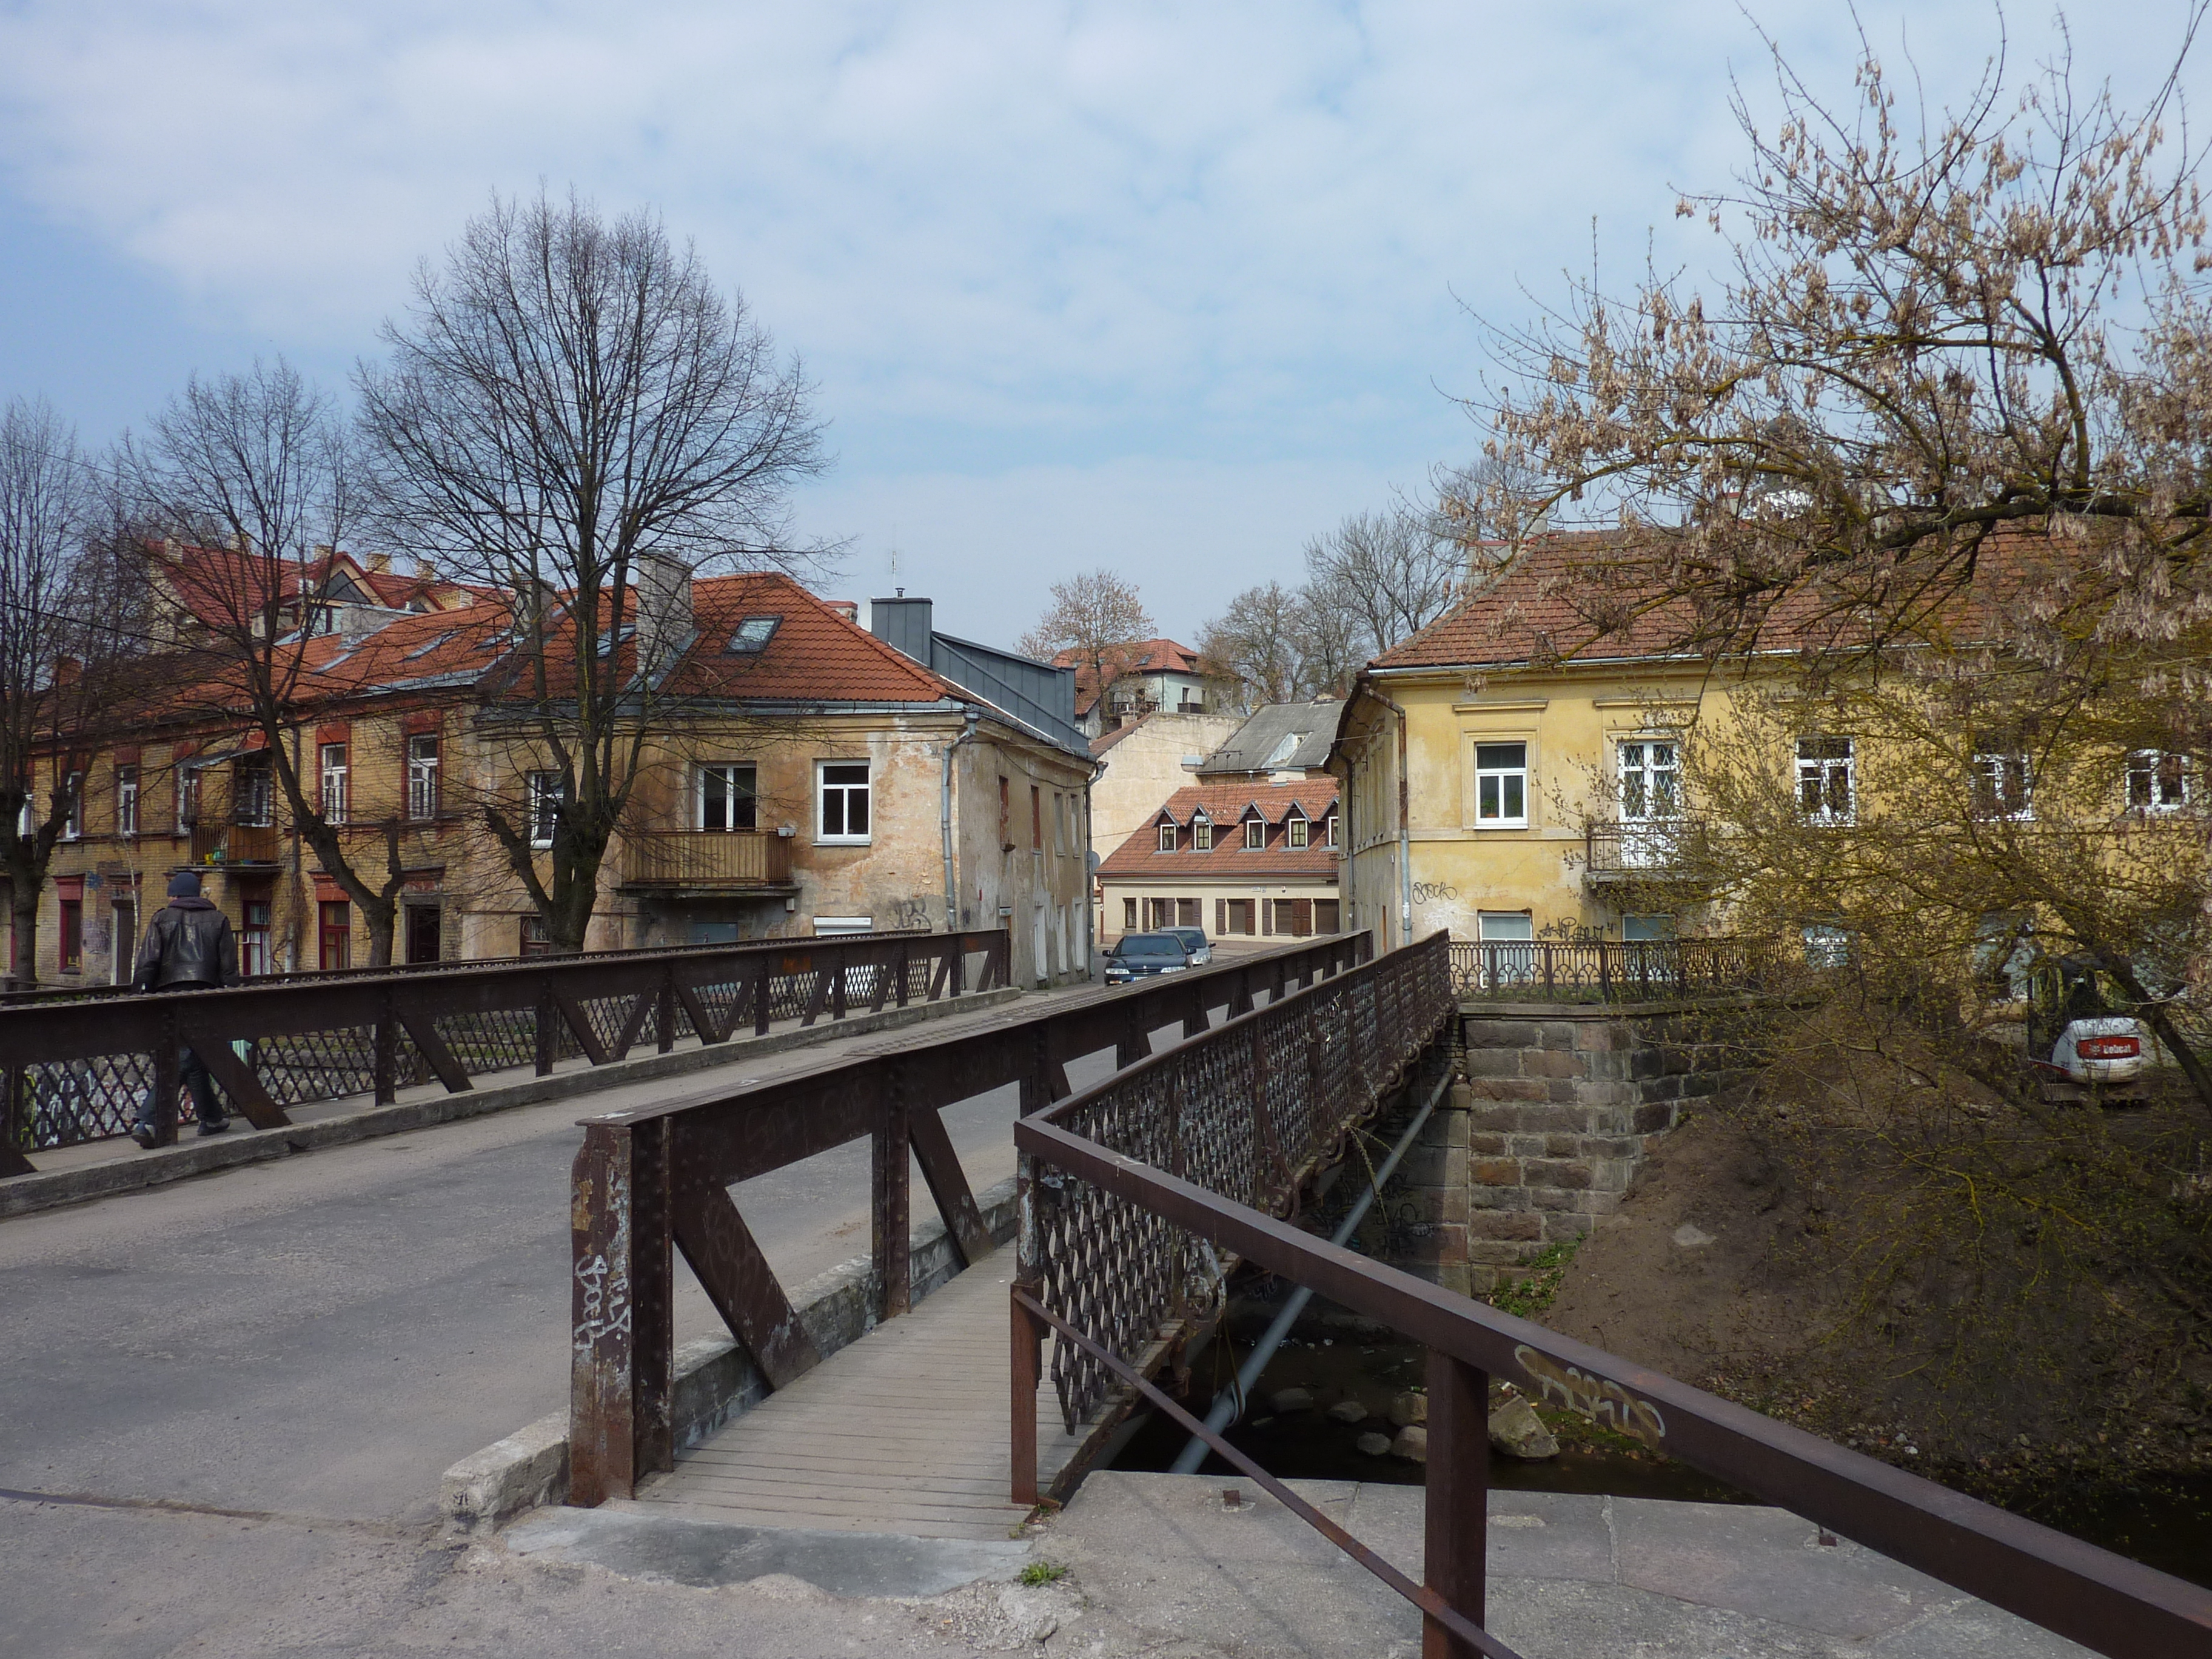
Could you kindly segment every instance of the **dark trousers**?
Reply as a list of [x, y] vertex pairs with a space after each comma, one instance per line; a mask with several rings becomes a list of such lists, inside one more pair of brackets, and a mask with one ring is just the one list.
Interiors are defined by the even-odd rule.
[[[227, 1115], [217, 1098], [212, 1077], [201, 1060], [189, 1046], [179, 1051], [179, 1081], [190, 1093], [198, 1121], [204, 1126], [226, 1122]], [[166, 1115], [149, 1088], [141, 1104], [139, 1123], [141, 1127], [157, 1127], [161, 1118]], [[195, 981], [161, 988], [164, 989], [194, 989], [204, 988]]]

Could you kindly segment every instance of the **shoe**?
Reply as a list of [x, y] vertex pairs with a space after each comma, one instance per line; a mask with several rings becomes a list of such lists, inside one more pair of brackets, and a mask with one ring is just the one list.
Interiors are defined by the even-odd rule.
[[156, 1133], [151, 1125], [140, 1124], [133, 1127], [130, 1133], [131, 1138], [143, 1150], [154, 1150], [156, 1146]]
[[217, 1135], [226, 1132], [229, 1126], [228, 1121], [227, 1118], [220, 1120], [201, 1121], [197, 1133], [203, 1137]]

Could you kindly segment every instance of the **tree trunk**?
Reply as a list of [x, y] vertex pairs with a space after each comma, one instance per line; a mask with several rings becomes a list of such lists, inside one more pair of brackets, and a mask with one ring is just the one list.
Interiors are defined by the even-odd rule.
[[[0, 958], [0, 978], [7, 978], [12, 971], [14, 989], [33, 989], [36, 984], [36, 937], [40, 882], [27, 879], [20, 869], [8, 872], [10, 887], [10, 935], [13, 949], [13, 958]], [[12, 970], [8, 966], [10, 959], [14, 965]]]

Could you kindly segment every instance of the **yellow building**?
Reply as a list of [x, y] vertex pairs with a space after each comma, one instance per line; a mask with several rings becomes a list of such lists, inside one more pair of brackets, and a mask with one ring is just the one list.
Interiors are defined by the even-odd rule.
[[1504, 940], [1663, 938], [1697, 923], [1696, 892], [1668, 880], [1683, 816], [1680, 733], [1728, 694], [1710, 685], [1708, 663], [1668, 652], [1660, 622], [1646, 617], [1611, 633], [1597, 633], [1576, 602], [1577, 561], [1571, 544], [1528, 550], [1501, 580], [1371, 662], [1359, 677], [1340, 722], [1330, 765], [1344, 781], [1346, 927], [1374, 929], [1384, 949], [1446, 928], [1456, 938]]

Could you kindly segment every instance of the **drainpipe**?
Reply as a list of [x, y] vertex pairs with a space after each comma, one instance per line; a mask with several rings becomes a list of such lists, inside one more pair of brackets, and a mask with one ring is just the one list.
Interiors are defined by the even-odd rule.
[[[1303, 1285], [1293, 1293], [1239, 1369], [1234, 1382], [1218, 1393], [1205, 1421], [1206, 1428], [1218, 1435], [1243, 1413], [1256, 1381], [1315, 1292]], [[1352, 1236], [1454, 1079], [1454, 1073], [1448, 1069], [1331, 1237], [1332, 1244], [1342, 1246]], [[1204, 1440], [1193, 1436], [1170, 1470], [1181, 1475], [1195, 1473], [1211, 1449]]]
[[1400, 935], [1395, 945], [1401, 947], [1411, 942], [1412, 884], [1410, 869], [1409, 789], [1407, 715], [1403, 708], [1370, 686], [1367, 693], [1395, 714], [1396, 720], [1397, 791], [1400, 895]]
[[964, 710], [964, 728], [959, 736], [946, 744], [943, 756], [940, 811], [944, 884], [946, 909], [946, 933], [958, 931], [958, 893], [952, 823], [952, 785], [954, 750], [974, 739], [980, 713], [971, 706]]

